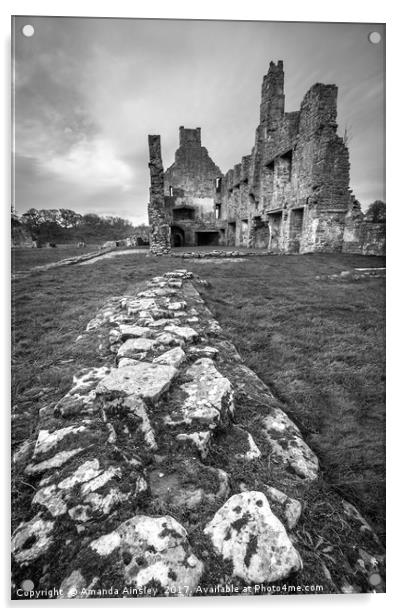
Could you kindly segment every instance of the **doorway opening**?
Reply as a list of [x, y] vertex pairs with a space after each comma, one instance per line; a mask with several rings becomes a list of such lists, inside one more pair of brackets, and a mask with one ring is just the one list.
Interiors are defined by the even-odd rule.
[[236, 222], [229, 222], [228, 225], [228, 245], [235, 245], [236, 235]]
[[304, 208], [300, 208], [291, 210], [290, 215], [289, 248], [291, 252], [300, 252], [300, 247], [302, 236], [303, 226], [304, 212]]
[[175, 226], [171, 226], [171, 246], [174, 247], [182, 247], [185, 245], [184, 234], [183, 230], [179, 227]]
[[211, 245], [219, 245], [219, 231], [200, 231], [196, 233], [196, 241], [198, 246]]
[[280, 249], [280, 244], [282, 224], [282, 212], [276, 212], [268, 215], [269, 228], [270, 232], [269, 251], [274, 252], [278, 252]]

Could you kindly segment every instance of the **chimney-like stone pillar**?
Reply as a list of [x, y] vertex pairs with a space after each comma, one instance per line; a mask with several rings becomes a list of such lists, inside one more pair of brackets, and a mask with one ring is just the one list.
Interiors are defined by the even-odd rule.
[[150, 187], [150, 199], [148, 207], [148, 213], [150, 229], [150, 251], [155, 254], [165, 254], [169, 253], [171, 248], [170, 235], [170, 226], [167, 220], [166, 213], [164, 191], [164, 172], [161, 151], [161, 143], [159, 135], [148, 135], [149, 151], [149, 160], [150, 178], [151, 182]]
[[283, 118], [285, 101], [284, 88], [284, 78], [283, 61], [279, 60], [277, 65], [271, 61], [267, 75], [264, 75], [261, 93], [260, 118], [260, 123], [270, 130], [276, 130], [279, 121]]

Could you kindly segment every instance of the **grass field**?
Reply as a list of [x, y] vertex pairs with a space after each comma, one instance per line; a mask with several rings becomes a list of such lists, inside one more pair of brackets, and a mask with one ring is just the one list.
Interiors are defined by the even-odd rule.
[[[211, 284], [201, 291], [206, 302], [249, 366], [269, 385], [290, 417], [299, 424], [306, 440], [318, 454], [326, 481], [360, 508], [384, 539], [384, 523], [385, 359], [385, 282], [383, 278], [353, 280], [344, 278], [318, 280], [316, 276], [338, 273], [350, 268], [384, 266], [384, 258], [353, 255], [318, 255], [251, 257], [239, 263], [206, 263], [200, 260], [159, 259], [142, 255], [124, 255], [100, 261], [92, 265], [71, 266], [41, 273], [16, 281], [14, 286], [13, 413], [13, 446], [17, 445], [35, 431], [37, 412], [41, 407], [61, 397], [68, 389], [77, 366], [97, 365], [93, 349], [85, 348], [75, 341], [89, 320], [109, 296], [129, 293], [139, 281], [177, 267], [186, 267], [207, 280]], [[30, 489], [18, 484], [14, 487], [18, 504], [28, 498]]]
[[95, 251], [100, 246], [96, 245], [87, 245], [84, 247], [79, 248], [74, 243], [73, 245], [53, 248], [16, 248], [12, 249], [12, 272], [27, 270], [37, 265], [44, 265], [48, 263], [56, 262], [67, 258]]

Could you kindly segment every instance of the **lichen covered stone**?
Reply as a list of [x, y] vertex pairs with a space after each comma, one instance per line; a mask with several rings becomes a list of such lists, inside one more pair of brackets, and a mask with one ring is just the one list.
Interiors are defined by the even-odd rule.
[[107, 559], [113, 555], [116, 559], [113, 567], [115, 576], [120, 576], [123, 583], [140, 588], [150, 584], [158, 584], [164, 594], [169, 595], [171, 587], [179, 585], [186, 588], [189, 595], [193, 594], [203, 573], [203, 564], [194, 554], [189, 543], [185, 529], [172, 516], [158, 517], [153, 517], [138, 515], [124, 522], [111, 533], [100, 537], [89, 544], [95, 556]]
[[153, 361], [155, 363], [169, 365], [173, 366], [177, 368], [185, 361], [186, 357], [185, 353], [181, 347], [175, 347], [170, 350], [157, 357]]
[[216, 370], [214, 363], [210, 358], [200, 358], [187, 369], [186, 374], [187, 381], [179, 387], [184, 396], [181, 406], [164, 419], [166, 424], [189, 424], [197, 422], [213, 428], [220, 424], [226, 424], [233, 413], [233, 391], [231, 383]]
[[138, 364], [121, 368], [113, 369], [110, 374], [97, 385], [96, 391], [98, 395], [107, 394], [114, 392], [118, 395], [126, 396], [135, 394], [144, 399], [144, 400], [157, 401], [160, 397], [170, 386], [173, 380], [177, 374], [177, 370], [171, 366], [152, 363], [139, 362]]
[[263, 426], [262, 432], [269, 443], [272, 449], [274, 456], [283, 463], [290, 466], [294, 473], [301, 478], [312, 481], [317, 479], [319, 468], [318, 460], [316, 456], [304, 441], [300, 432], [296, 425], [292, 422], [286, 414], [278, 408], [274, 408], [267, 417], [263, 418]]
[[291, 542], [284, 527], [280, 521], [272, 512], [264, 494], [260, 492], [248, 491], [232, 496], [217, 512], [214, 517], [204, 529], [204, 533], [208, 535], [217, 553], [222, 556], [224, 560], [231, 560], [233, 568], [233, 574], [248, 583], [257, 583], [277, 581], [285, 578], [302, 567], [301, 557]]

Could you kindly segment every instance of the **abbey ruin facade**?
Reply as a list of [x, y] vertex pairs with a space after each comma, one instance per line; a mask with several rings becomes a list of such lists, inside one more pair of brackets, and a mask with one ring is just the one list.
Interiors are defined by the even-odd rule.
[[285, 112], [283, 61], [270, 62], [268, 73], [263, 78], [259, 122], [252, 151], [224, 175], [201, 144], [201, 129], [180, 128], [180, 140], [174, 163], [164, 172], [161, 154], [160, 135], [149, 136], [151, 183], [149, 207], [150, 247], [154, 253], [168, 252], [171, 247], [208, 245], [262, 248], [274, 253], [334, 252], [338, 251], [383, 254], [385, 249], [385, 224], [374, 224], [365, 218], [349, 187], [349, 153], [346, 143], [337, 133], [337, 86], [315, 83], [304, 97], [299, 111]]

